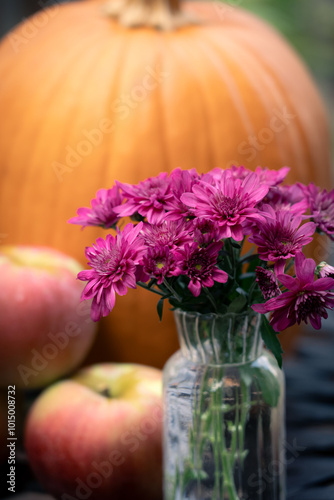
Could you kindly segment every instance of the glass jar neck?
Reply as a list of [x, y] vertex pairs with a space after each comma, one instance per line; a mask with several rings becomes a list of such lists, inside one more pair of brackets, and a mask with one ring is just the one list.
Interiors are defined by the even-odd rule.
[[230, 313], [222, 315], [216, 314], [202, 314], [194, 312], [188, 312], [177, 309], [174, 313], [182, 355], [195, 363], [216, 365], [217, 364], [239, 364], [249, 362], [254, 360], [261, 355], [263, 345], [260, 331], [261, 315], [253, 312], [242, 314]]

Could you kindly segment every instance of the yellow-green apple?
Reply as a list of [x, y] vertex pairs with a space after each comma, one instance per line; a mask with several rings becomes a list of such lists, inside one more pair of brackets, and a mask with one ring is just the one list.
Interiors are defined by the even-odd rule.
[[30, 464], [38, 479], [44, 487], [58, 499], [65, 500], [89, 499], [94, 500], [160, 500], [162, 496], [162, 404], [161, 371], [154, 368], [132, 364], [114, 364], [110, 363], [93, 365], [80, 371], [71, 379], [58, 382], [45, 390], [34, 403], [27, 417], [25, 432], [25, 446]]
[[22, 388], [31, 388], [40, 387], [50, 383], [78, 367], [83, 360], [91, 346], [95, 336], [96, 326], [90, 319], [89, 305], [79, 301], [84, 284], [75, 278], [82, 267], [76, 261], [63, 253], [50, 248], [23, 246], [1, 246], [0, 251], [0, 274], [1, 278], [0, 297], [0, 382], [2, 386], [15, 385]]

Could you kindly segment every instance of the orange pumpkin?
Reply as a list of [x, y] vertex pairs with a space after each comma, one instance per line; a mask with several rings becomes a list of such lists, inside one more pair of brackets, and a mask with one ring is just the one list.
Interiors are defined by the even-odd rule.
[[[0, 107], [2, 114], [0, 125], [0, 206], [1, 216], [0, 233], [7, 244], [45, 244], [56, 247], [85, 263], [84, 248], [105, 232], [89, 227], [83, 232], [66, 222], [80, 206], [88, 206], [97, 189], [111, 186], [115, 179], [133, 183], [176, 167], [205, 171], [218, 166], [224, 168], [234, 163], [253, 168], [259, 165], [279, 168], [284, 165], [291, 166], [290, 181], [314, 182], [325, 187], [329, 182], [329, 137], [324, 109], [316, 89], [304, 65], [282, 38], [266, 24], [244, 10], [215, 2], [192, 2], [179, 6], [176, 0], [165, 2], [161, 0], [89, 0], [49, 7], [22, 23], [3, 40], [0, 49]], [[114, 312], [101, 323], [103, 331], [99, 339], [104, 351], [102, 359], [139, 362], [160, 366], [178, 346], [170, 313], [160, 325], [155, 309], [156, 299], [140, 289], [118, 299]]]

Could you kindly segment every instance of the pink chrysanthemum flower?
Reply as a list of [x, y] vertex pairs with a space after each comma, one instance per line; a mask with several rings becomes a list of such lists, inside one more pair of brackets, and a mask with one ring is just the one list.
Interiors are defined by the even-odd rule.
[[283, 186], [275, 186], [269, 189], [267, 196], [264, 199], [259, 206], [260, 210], [263, 205], [268, 204], [276, 211], [286, 210], [287, 211], [294, 215], [302, 215], [306, 213], [309, 207], [308, 201], [302, 189], [299, 185], [285, 185]]
[[207, 246], [213, 242], [221, 241], [222, 237], [222, 231], [218, 223], [207, 219], [200, 218], [196, 218], [189, 222], [191, 222], [193, 226], [193, 240], [200, 246]]
[[174, 220], [163, 221], [161, 224], [152, 224], [144, 223], [142, 233], [143, 240], [148, 247], [163, 246], [168, 246], [168, 248], [173, 249], [193, 241], [193, 235], [192, 237], [193, 229], [191, 223], [182, 220], [172, 221]]
[[312, 220], [316, 223], [318, 229], [326, 234], [334, 241], [334, 189], [328, 193], [326, 189], [322, 190], [318, 187], [313, 184], [311, 184], [305, 189], [305, 193], [308, 198], [310, 208], [311, 212], [311, 216]]
[[269, 186], [276, 186], [279, 184], [281, 184], [288, 174], [291, 168], [287, 167], [282, 167], [281, 169], [277, 170], [267, 169], [269, 168], [256, 167], [255, 172], [259, 175], [260, 181], [261, 183], [265, 183]]
[[294, 257], [297, 252], [301, 251], [303, 246], [306, 245], [312, 241], [312, 236], [316, 228], [315, 224], [311, 222], [306, 223], [300, 227], [302, 220], [302, 216], [293, 216], [286, 210], [275, 212], [271, 206], [265, 205], [262, 212], [266, 219], [257, 223], [249, 239], [250, 243], [255, 243], [258, 247], [258, 252], [261, 259], [267, 261], [271, 261], [275, 263], [275, 271], [276, 275], [283, 273], [286, 260]]
[[196, 297], [200, 295], [202, 287], [212, 287], [215, 281], [222, 283], [226, 282], [228, 278], [228, 274], [216, 267], [219, 251], [223, 245], [222, 241], [210, 245], [204, 248], [199, 248], [197, 244], [193, 243], [192, 245], [186, 244], [184, 249], [177, 250], [174, 254], [176, 258], [178, 268], [174, 274], [176, 275], [180, 274], [188, 276], [190, 280], [188, 287], [192, 294]]
[[202, 175], [201, 178], [202, 181], [214, 186], [219, 186], [224, 172], [229, 171], [232, 177], [236, 179], [244, 180], [252, 171], [248, 169], [243, 166], [236, 166], [234, 165], [229, 168], [225, 170], [218, 167], [212, 169], [208, 172]]
[[68, 222], [74, 224], [82, 225], [83, 227], [90, 226], [101, 226], [105, 228], [110, 228], [115, 226], [120, 218], [113, 209], [122, 203], [122, 197], [117, 186], [115, 186], [111, 189], [101, 189], [97, 191], [96, 198], [91, 201], [91, 208], [80, 208], [76, 211], [78, 215], [68, 220]]
[[119, 229], [115, 237], [110, 234], [107, 235], [105, 240], [102, 238], [98, 238], [93, 246], [87, 248], [85, 253], [89, 264], [92, 269], [81, 271], [78, 275], [78, 279], [88, 282], [85, 287], [82, 294], [82, 300], [93, 299], [91, 310], [91, 317], [93, 321], [97, 321], [103, 316], [107, 316], [112, 310], [115, 304], [116, 293], [119, 295], [125, 295], [128, 288], [136, 288], [136, 266], [140, 264], [143, 255], [145, 251], [142, 241], [139, 235], [142, 228], [142, 222], [135, 227], [131, 224], [126, 225], [122, 233]]
[[170, 190], [170, 186], [167, 173], [162, 173], [157, 176], [149, 178], [135, 185], [117, 182], [117, 184], [121, 189], [126, 200], [123, 204], [115, 209], [116, 213], [121, 217], [128, 216], [132, 216], [138, 213], [143, 217], [147, 217], [147, 221], [153, 224], [157, 224], [164, 220], [166, 204], [172, 197]]
[[289, 290], [263, 304], [256, 304], [252, 306], [255, 311], [264, 314], [273, 312], [270, 322], [275, 331], [279, 332], [295, 324], [300, 324], [302, 321], [308, 324], [308, 320], [315, 329], [321, 329], [321, 318], [327, 318], [328, 314], [326, 309], [333, 309], [334, 305], [334, 293], [330, 290], [334, 290], [334, 279], [330, 278], [325, 278], [315, 279], [315, 272], [316, 264], [313, 259], [307, 259], [300, 251], [296, 256], [295, 265], [296, 278], [286, 275], [279, 275], [278, 280]]
[[276, 276], [273, 271], [261, 267], [257, 267], [255, 271], [256, 277], [256, 281], [258, 284], [262, 294], [265, 300], [275, 297], [281, 294], [281, 291], [278, 285]]
[[243, 180], [235, 178], [231, 170], [224, 170], [218, 183], [214, 186], [203, 180], [193, 186], [192, 193], [186, 193], [181, 196], [181, 201], [191, 208], [196, 216], [210, 219], [218, 223], [222, 230], [222, 238], [227, 238], [231, 237], [240, 242], [244, 236], [242, 224], [248, 220], [254, 221], [262, 218], [255, 206], [268, 192], [268, 186], [260, 184], [258, 175], [254, 173], [249, 173]]
[[[204, 173], [199, 176], [199, 180], [200, 180], [209, 184], [214, 185], [215, 185], [220, 182], [221, 177], [223, 170], [223, 169], [217, 167], [212, 169], [208, 172]], [[190, 193], [191, 190], [186, 191]]]
[[195, 169], [187, 170], [182, 170], [178, 168], [172, 171], [169, 178], [170, 188], [173, 196], [168, 199], [166, 206], [167, 213], [165, 219], [168, 220], [178, 220], [192, 217], [192, 212], [187, 205], [181, 202], [181, 195], [192, 190], [192, 186], [199, 181], [200, 177]]
[[147, 274], [149, 278], [154, 278], [157, 280], [157, 284], [163, 283], [164, 279], [171, 276], [175, 275], [176, 270], [177, 268], [175, 258], [173, 253], [167, 245], [165, 246], [160, 246], [152, 247], [148, 248], [147, 254], [143, 258], [143, 271]]
[[334, 278], [334, 267], [330, 265], [325, 262], [321, 262], [317, 267], [316, 270], [316, 274], [322, 278], [328, 277], [333, 278]]
[[[278, 170], [273, 170], [266, 168], [260, 167], [255, 168], [255, 173], [258, 174], [260, 183], [265, 184], [269, 186], [275, 186], [283, 182], [288, 173], [290, 169], [288, 167], [284, 167]], [[249, 175], [252, 171], [248, 169], [243, 166], [236, 166], [232, 165], [229, 169], [234, 177], [243, 180]], [[220, 180], [223, 170], [218, 168], [210, 170], [209, 174], [204, 174], [203, 179], [207, 181], [207, 175], [210, 175], [212, 179], [216, 182]]]

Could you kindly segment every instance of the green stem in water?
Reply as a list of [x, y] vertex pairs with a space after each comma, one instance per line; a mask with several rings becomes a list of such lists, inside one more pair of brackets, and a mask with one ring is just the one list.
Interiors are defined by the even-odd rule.
[[[194, 450], [193, 454], [194, 464], [198, 471], [202, 470], [202, 454], [206, 441], [208, 437], [208, 424], [210, 424], [208, 417], [208, 413], [205, 409], [205, 399], [207, 387], [208, 379], [208, 368], [209, 367], [205, 366], [201, 379], [201, 383], [200, 383], [198, 400], [195, 400], [195, 408], [194, 431]], [[200, 475], [198, 472], [197, 479], [197, 484], [198, 492], [200, 489]], [[196, 440], [196, 434], [198, 439]]]
[[[241, 407], [241, 418], [239, 436], [239, 446], [240, 450], [244, 451], [244, 439], [246, 423], [249, 410], [251, 408], [252, 404], [249, 398], [249, 389], [247, 384], [242, 377], [241, 380], [241, 398], [242, 402]], [[245, 458], [245, 454], [244, 453], [241, 458], [241, 464], [242, 466]]]
[[[222, 436], [222, 427], [223, 423], [220, 408], [222, 401], [219, 401], [219, 394], [218, 387], [216, 387], [212, 395], [213, 427], [213, 440], [212, 444], [214, 457], [215, 466], [214, 477], [214, 492], [213, 497], [215, 500], [219, 500], [222, 496], [221, 489], [221, 479], [220, 474], [221, 468], [220, 457], [220, 453], [219, 451], [222, 446], [223, 441]], [[217, 382], [219, 385], [219, 367], [217, 370]]]
[[223, 498], [225, 490], [228, 496], [228, 500], [239, 500], [239, 498], [235, 487], [233, 471], [233, 457], [226, 447], [225, 431], [226, 425], [224, 415], [224, 408], [223, 404], [224, 398], [223, 380], [224, 376], [224, 371], [223, 367], [218, 367], [216, 371], [217, 375], [216, 401], [217, 419], [216, 424], [218, 433], [218, 439], [214, 444], [220, 453], [221, 460], [215, 463], [219, 470], [222, 470], [223, 478], [223, 494], [217, 497], [217, 500]]

